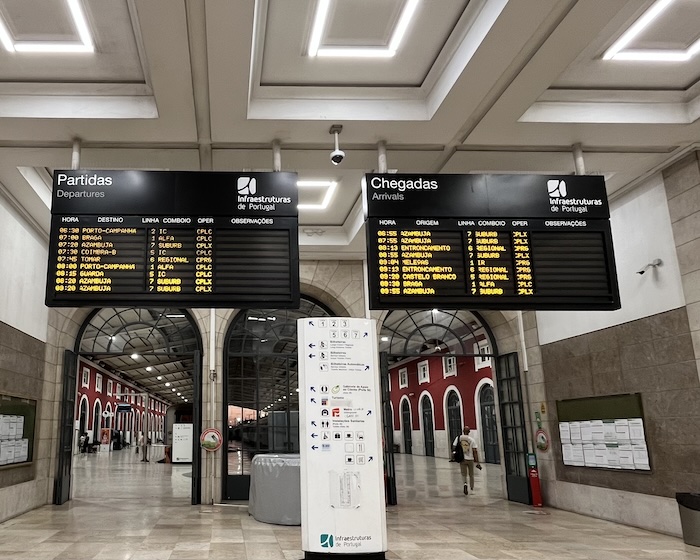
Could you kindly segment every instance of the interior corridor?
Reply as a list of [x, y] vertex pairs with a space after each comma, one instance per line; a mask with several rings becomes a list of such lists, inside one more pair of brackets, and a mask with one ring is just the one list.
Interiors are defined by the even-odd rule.
[[[45, 506], [0, 524], [0, 557], [4, 560], [26, 559], [163, 560], [213, 559], [246, 560], [298, 560], [302, 558], [300, 528], [263, 524], [249, 516], [246, 507], [223, 505], [189, 505], [191, 466], [141, 462], [132, 449], [113, 453], [77, 456], [74, 466], [74, 499], [61, 506]], [[499, 465], [487, 465], [477, 476], [475, 491], [464, 497], [458, 466], [446, 460], [396, 454], [399, 505], [387, 509], [389, 559], [463, 560], [661, 560], [700, 559], [700, 549], [686, 545], [679, 539], [553, 509], [538, 510], [500, 499]]]

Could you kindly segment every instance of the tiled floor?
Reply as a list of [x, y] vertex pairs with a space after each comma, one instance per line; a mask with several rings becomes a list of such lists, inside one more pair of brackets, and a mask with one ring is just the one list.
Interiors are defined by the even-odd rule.
[[[46, 506], [0, 524], [0, 560], [28, 559], [165, 560], [217, 558], [235, 560], [297, 560], [302, 558], [300, 528], [270, 525], [255, 521], [242, 506], [189, 506], [190, 467], [140, 462], [132, 451], [78, 457], [75, 466], [75, 499], [62, 506]], [[700, 548], [683, 545], [682, 540], [547, 508], [537, 515], [531, 508], [501, 500], [498, 467], [489, 466], [478, 475], [476, 491], [464, 497], [457, 466], [444, 459], [396, 456], [400, 505], [387, 509], [389, 551], [386, 559], [573, 560], [700, 560]]]

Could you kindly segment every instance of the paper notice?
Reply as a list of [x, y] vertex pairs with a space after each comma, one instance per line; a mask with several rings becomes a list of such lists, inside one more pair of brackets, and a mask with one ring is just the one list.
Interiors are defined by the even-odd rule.
[[623, 444], [618, 447], [620, 467], [623, 469], [634, 470], [635, 467], [634, 462], [633, 453], [631, 444]]
[[610, 468], [621, 469], [620, 460], [619, 446], [615, 445], [607, 445], [607, 467]]
[[592, 420], [591, 423], [592, 439], [593, 443], [604, 443], [604, 435], [603, 420]]
[[603, 421], [604, 439], [605, 442], [617, 442], [616, 438], [615, 423], [614, 421]]
[[650, 470], [649, 458], [648, 455], [647, 448], [645, 444], [632, 444], [632, 450], [633, 456], [635, 469], [640, 470]]
[[565, 465], [574, 465], [573, 452], [573, 447], [571, 443], [566, 443], [562, 445], [562, 449], [563, 461]]
[[643, 424], [643, 420], [639, 418], [628, 419], [629, 433], [629, 438], [633, 444], [641, 444], [645, 443], [645, 436]]
[[597, 467], [608, 467], [608, 447], [604, 444], [595, 444], [595, 461]]
[[582, 444], [572, 444], [573, 464], [576, 466], [585, 466], [584, 453]]
[[592, 429], [590, 421], [580, 421], [581, 433], [581, 439], [584, 444], [593, 442], [592, 435]]
[[559, 430], [560, 440], [562, 444], [566, 443], [570, 443], [571, 441], [570, 427], [568, 422], [559, 422]]
[[619, 442], [626, 442], [630, 440], [629, 420], [625, 419], [615, 419], [615, 428], [617, 440]]
[[570, 430], [571, 443], [582, 443], [581, 435], [581, 431], [580, 422], [569, 422]]

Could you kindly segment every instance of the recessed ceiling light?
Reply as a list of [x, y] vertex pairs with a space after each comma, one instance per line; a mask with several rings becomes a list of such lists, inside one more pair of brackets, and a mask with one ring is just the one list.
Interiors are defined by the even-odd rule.
[[319, 0], [317, 6], [311, 33], [308, 50], [308, 56], [313, 57], [319, 56], [334, 57], [375, 58], [389, 58], [395, 55], [401, 43], [410, 22], [414, 16], [419, 0], [406, 0], [402, 12], [394, 29], [388, 46], [382, 48], [362, 46], [334, 47], [322, 47], [321, 42], [324, 35], [330, 9], [330, 0]]
[[151, 370], [154, 369], [150, 366], [148, 366], [145, 368], [147, 372], [153, 371]]
[[171, 385], [171, 383], [170, 382], [166, 382], [165, 385], [166, 387], [170, 387]]
[[174, 388], [172, 388], [171, 391], [174, 392], [177, 390]]
[[185, 318], [185, 315], [183, 314], [166, 314], [166, 317], [169, 318]]
[[131, 358], [135, 360], [136, 360], [140, 357], [139, 354], [135, 353], [133, 353], [132, 355], [131, 353]]
[[162, 380], [162, 376], [158, 375], [160, 376], [157, 376], [157, 380]]
[[641, 17], [632, 24], [604, 54], [602, 58], [608, 60], [681, 62], [689, 60], [700, 51], [700, 39], [696, 40], [687, 50], [653, 49], [633, 49], [625, 50], [625, 48], [668, 8], [676, 0], [657, 0], [643, 13]]
[[387, 336], [382, 336], [380, 340], [383, 342], [387, 342], [389, 339], [389, 337]]
[[181, 393], [179, 392], [177, 392], [177, 396], [181, 396]]
[[327, 208], [332, 198], [337, 186], [337, 182], [324, 180], [325, 181], [297, 181], [297, 188], [327, 188], [323, 201], [319, 204], [298, 204], [298, 209], [313, 210], [322, 210]]
[[80, 42], [30, 41], [14, 41], [10, 34], [6, 24], [1, 15], [0, 18], [0, 41], [8, 52], [57, 53], [90, 53], [95, 51], [91, 35], [81, 4], [79, 0], [66, 0], [74, 24], [80, 38]]

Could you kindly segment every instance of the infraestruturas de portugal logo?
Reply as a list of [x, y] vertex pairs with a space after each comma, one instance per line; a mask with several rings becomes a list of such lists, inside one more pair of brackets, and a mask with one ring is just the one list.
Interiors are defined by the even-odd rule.
[[257, 182], [255, 178], [243, 176], [238, 178], [237, 184], [237, 188], [238, 194], [243, 195], [255, 195], [257, 191]]
[[550, 197], [554, 198], [567, 197], [567, 190], [565, 181], [556, 179], [552, 180], [548, 180], [547, 183], [548, 192]]
[[320, 543], [322, 548], [333, 548], [334, 546], [334, 539], [332, 534], [321, 534], [320, 537]]

